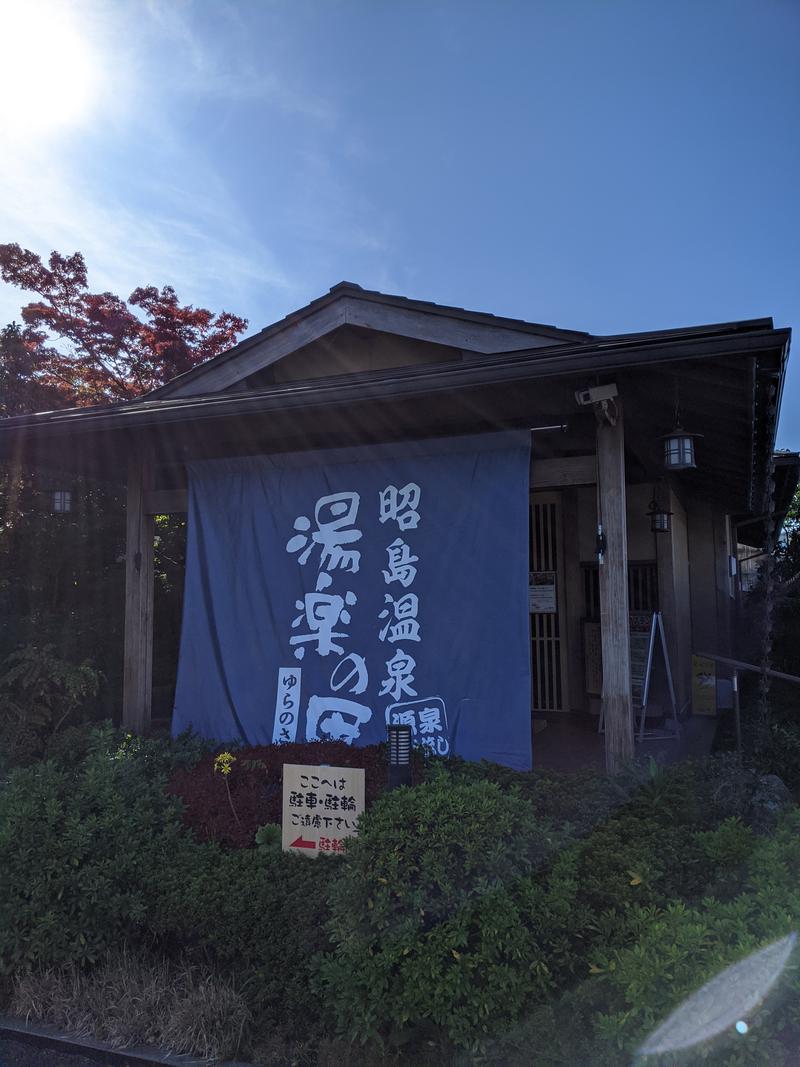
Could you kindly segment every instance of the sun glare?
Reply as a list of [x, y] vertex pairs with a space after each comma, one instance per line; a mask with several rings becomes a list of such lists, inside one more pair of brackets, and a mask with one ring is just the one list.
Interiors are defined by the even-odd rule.
[[51, 2], [44, 0], [0, 0], [0, 39], [3, 43], [3, 54], [0, 63], [0, 131], [7, 149], [9, 144], [32, 141], [72, 128], [88, 118], [99, 89], [99, 64], [81, 20], [81, 7], [66, 0]]

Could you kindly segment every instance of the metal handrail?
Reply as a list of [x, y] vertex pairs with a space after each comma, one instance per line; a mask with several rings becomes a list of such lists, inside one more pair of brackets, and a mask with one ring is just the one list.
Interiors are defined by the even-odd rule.
[[695, 652], [694, 655], [703, 658], [712, 659], [716, 661], [732, 667], [738, 670], [747, 670], [761, 674], [765, 673], [771, 677], [795, 683], [800, 685], [800, 677], [782, 672], [776, 671], [770, 668], [766, 669], [752, 664], [705, 652]]
[[693, 655], [702, 658], [711, 659], [717, 662], [733, 668], [732, 684], [734, 703], [734, 714], [737, 750], [740, 757], [742, 749], [740, 707], [738, 681], [738, 674], [739, 670], [754, 672], [762, 675], [766, 674], [773, 678], [800, 684], [800, 677], [782, 672], [776, 671], [769, 668], [765, 669], [756, 665], [722, 656], [703, 652], [697, 652]]

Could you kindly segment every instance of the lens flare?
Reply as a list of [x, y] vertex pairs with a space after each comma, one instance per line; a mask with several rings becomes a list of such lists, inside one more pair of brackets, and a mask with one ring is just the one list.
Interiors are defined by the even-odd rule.
[[685, 1000], [667, 1020], [653, 1032], [639, 1050], [640, 1056], [659, 1055], [690, 1048], [735, 1027], [739, 1034], [745, 1034], [749, 1028], [743, 1020], [762, 1002], [784, 971], [796, 943], [797, 935], [792, 933], [730, 966]]
[[47, 0], [0, 0], [0, 40], [4, 42], [3, 56], [0, 62], [0, 132], [7, 148], [9, 143], [34, 142], [87, 120], [99, 91], [99, 61], [93, 50], [79, 6]]

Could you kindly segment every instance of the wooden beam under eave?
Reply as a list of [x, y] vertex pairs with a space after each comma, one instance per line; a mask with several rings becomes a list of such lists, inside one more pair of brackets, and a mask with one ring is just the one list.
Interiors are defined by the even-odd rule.
[[[557, 457], [542, 459], [533, 458], [531, 466], [531, 486], [532, 490], [570, 486], [587, 485], [596, 483], [596, 456], [592, 454], [588, 455]], [[534, 450], [537, 445], [534, 437]]]
[[145, 513], [149, 516], [186, 513], [188, 509], [188, 490], [184, 487], [174, 489], [164, 489], [160, 490], [152, 489], [145, 493], [143, 505]]
[[123, 696], [122, 726], [136, 733], [146, 733], [150, 728], [152, 701], [153, 594], [154, 590], [154, 520], [145, 507], [145, 500], [152, 483], [152, 463], [147, 448], [136, 445], [129, 458], [126, 517], [126, 558]]
[[[539, 460], [533, 459], [531, 471], [531, 487], [536, 490], [541, 489], [594, 484], [596, 480], [596, 456], [592, 455], [561, 457]], [[145, 514], [152, 515], [186, 513], [188, 509], [188, 491], [185, 487], [172, 489], [152, 489], [146, 492], [144, 499]]]
[[599, 567], [599, 588], [603, 674], [602, 700], [605, 729], [605, 752], [607, 773], [616, 773], [634, 755], [634, 746], [631, 690], [625, 471], [623, 415], [622, 403], [618, 398], [616, 423], [612, 426], [605, 421], [598, 422], [597, 433], [598, 486], [599, 514], [606, 540], [605, 562]]

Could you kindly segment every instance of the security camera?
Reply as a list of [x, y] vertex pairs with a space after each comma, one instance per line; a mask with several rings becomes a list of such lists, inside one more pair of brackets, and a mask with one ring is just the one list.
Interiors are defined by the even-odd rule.
[[582, 406], [606, 403], [618, 396], [618, 391], [615, 383], [611, 383], [577, 390], [575, 393], [575, 398], [577, 403]]

